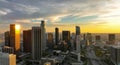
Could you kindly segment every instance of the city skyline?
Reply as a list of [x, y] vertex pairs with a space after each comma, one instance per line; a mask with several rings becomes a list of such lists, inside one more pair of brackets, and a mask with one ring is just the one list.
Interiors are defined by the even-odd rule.
[[[3, 29], [0, 29], [0, 33], [2, 33], [9, 30], [9, 24], [20, 24], [22, 28], [20, 29], [24, 30], [31, 29], [32, 26], [39, 26], [41, 20], [45, 20], [46, 22], [46, 32], [55, 32], [54, 29], [54, 28], [58, 27], [61, 33], [62, 30], [70, 30], [71, 32], [75, 32], [75, 26], [80, 26], [81, 28], [81, 32], [84, 33], [88, 32], [93, 33], [119, 33], [120, 31], [118, 28], [120, 27], [120, 21], [119, 23], [120, 17], [120, 12], [119, 14], [120, 9], [119, 4], [120, 0], [115, 0], [117, 1], [111, 0], [78, 0], [59, 0], [34, 0], [36, 1], [28, 0], [19, 0], [21, 1], [13, 0], [0, 0], [0, 27]], [[61, 28], [65, 27], [64, 28], [64, 29]]]

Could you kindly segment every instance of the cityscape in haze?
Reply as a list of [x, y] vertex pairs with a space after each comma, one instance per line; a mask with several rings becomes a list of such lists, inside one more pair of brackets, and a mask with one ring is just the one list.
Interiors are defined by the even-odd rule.
[[119, 5], [120, 0], [0, 0], [0, 65], [120, 65], [120, 29], [119, 31], [120, 25], [120, 3]]

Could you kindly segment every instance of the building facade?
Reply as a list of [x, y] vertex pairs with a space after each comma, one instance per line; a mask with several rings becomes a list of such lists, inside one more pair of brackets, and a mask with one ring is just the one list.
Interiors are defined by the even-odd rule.
[[19, 52], [20, 50], [20, 25], [12, 24], [10, 24], [10, 47], [13, 47], [14, 48], [14, 52], [15, 54]]
[[26, 52], [31, 53], [32, 51], [32, 30], [24, 30], [23, 33], [23, 51]]
[[16, 65], [16, 55], [13, 54], [3, 53], [0, 52], [0, 65]]
[[41, 36], [41, 28], [39, 27], [32, 27], [32, 56], [33, 60], [40, 60], [42, 55], [42, 49]]

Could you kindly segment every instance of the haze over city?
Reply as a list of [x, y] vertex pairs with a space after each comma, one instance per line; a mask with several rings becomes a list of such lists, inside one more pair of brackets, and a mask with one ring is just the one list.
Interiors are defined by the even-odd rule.
[[2, 33], [5, 31], [9, 30], [9, 24], [16, 23], [21, 25], [22, 29], [28, 29], [32, 27], [33, 26], [39, 26], [40, 22], [40, 20], [45, 20], [46, 22], [46, 28], [47, 32], [54, 32], [54, 28], [57, 27], [59, 27], [61, 32], [62, 28], [69, 30], [68, 29], [73, 32], [75, 31], [73, 27], [77, 26], [81, 26], [81, 32], [84, 33], [88, 32], [93, 33], [118, 33], [120, 32], [119, 28], [120, 22], [120, 3], [119, 5], [120, 0], [0, 0], [0, 33]]

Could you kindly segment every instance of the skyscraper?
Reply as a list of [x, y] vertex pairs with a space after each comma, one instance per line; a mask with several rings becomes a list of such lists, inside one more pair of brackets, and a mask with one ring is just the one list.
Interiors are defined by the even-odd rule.
[[57, 45], [59, 42], [59, 28], [55, 28], [55, 44]]
[[30, 30], [24, 30], [23, 33], [23, 44], [24, 52], [32, 52], [32, 31]]
[[12, 24], [10, 24], [10, 47], [13, 47], [14, 49], [14, 53], [18, 53], [20, 50], [20, 25]]
[[47, 35], [48, 38], [47, 39], [48, 43], [53, 43], [53, 33], [48, 33], [48, 37]]
[[46, 34], [45, 25], [45, 21], [41, 21], [41, 39], [42, 51], [45, 51], [46, 47]]
[[5, 42], [5, 46], [10, 46], [10, 32], [8, 31], [7, 30], [4, 34]]
[[62, 37], [63, 41], [68, 42], [66, 43], [70, 42], [70, 31], [62, 31]]
[[81, 61], [80, 54], [81, 50], [80, 45], [81, 38], [80, 40], [80, 27], [78, 26], [76, 26], [76, 50], [78, 54], [78, 61], [80, 62]]
[[53, 37], [53, 33], [48, 33], [47, 38], [47, 46], [49, 49], [53, 49], [54, 45], [54, 44], [53, 40], [54, 41]]
[[35, 60], [39, 61], [41, 59], [42, 53], [42, 45], [41, 40], [42, 42], [41, 35], [41, 28], [39, 27], [32, 27], [32, 56], [33, 60]]
[[108, 41], [109, 39], [109, 44], [115, 44], [115, 34], [109, 34]]
[[115, 41], [115, 34], [109, 34], [109, 41]]
[[98, 36], [95, 36], [95, 40], [98, 41], [102, 40], [101, 39], [100, 35], [96, 35]]

